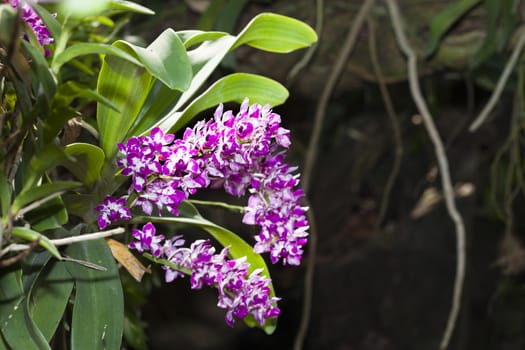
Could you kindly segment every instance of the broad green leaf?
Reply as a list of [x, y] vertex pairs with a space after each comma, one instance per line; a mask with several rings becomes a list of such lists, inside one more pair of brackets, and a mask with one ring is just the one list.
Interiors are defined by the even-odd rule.
[[[311, 45], [318, 39], [314, 30], [304, 23], [289, 17], [268, 13], [264, 13], [254, 18], [241, 32], [237, 37], [229, 35], [217, 35], [218, 39], [205, 41], [197, 48], [188, 52], [188, 56], [193, 70], [193, 78], [189, 87], [182, 95], [166, 117], [150, 128], [161, 125], [165, 131], [172, 129], [172, 123], [177, 120], [177, 116], [183, 106], [191, 100], [210, 75], [229, 52], [240, 45], [245, 44], [267, 51], [284, 53]], [[201, 41], [200, 36], [204, 38], [208, 34], [188, 31], [180, 34], [186, 44], [194, 44]], [[142, 133], [147, 130], [138, 130]], [[246, 94], [245, 97], [252, 97]]]
[[22, 282], [24, 293], [25, 295], [29, 296], [32, 288], [36, 280], [43, 270], [46, 264], [48, 263], [52, 256], [48, 251], [42, 251], [40, 252], [32, 251], [29, 255], [22, 260]]
[[105, 241], [101, 239], [72, 244], [66, 249], [66, 254], [74, 258], [94, 263], [107, 268], [107, 271], [100, 271], [88, 268], [81, 265], [69, 262], [66, 265], [69, 272], [75, 281], [75, 299], [71, 327], [71, 349], [120, 349], [123, 331], [124, 311], [123, 292], [116, 263]]
[[74, 285], [72, 277], [67, 270], [64, 262], [54, 260], [47, 264], [45, 270], [41, 273], [31, 291], [28, 307], [31, 317], [47, 341], [49, 342], [53, 336], [63, 315]]
[[87, 185], [90, 185], [100, 178], [102, 168], [104, 163], [105, 157], [103, 150], [98, 147], [97, 146], [85, 143], [74, 143], [66, 146], [65, 149], [65, 153], [77, 159], [75, 169], [70, 169], [77, 178]]
[[165, 128], [171, 127], [171, 131], [176, 131], [188, 123], [191, 119], [200, 112], [213, 107], [221, 103], [232, 102], [242, 103], [248, 95], [251, 103], [268, 104], [272, 107], [283, 103], [288, 97], [288, 92], [286, 88], [274, 80], [257, 75], [244, 73], [234, 73], [219, 80], [203, 93], [192, 101], [180, 114], [168, 115], [166, 121]]
[[302, 48], [310, 46], [318, 40], [317, 35], [313, 29], [305, 23], [293, 18], [281, 15], [270, 13], [263, 13], [252, 19], [252, 20], [237, 37], [237, 40], [233, 48], [237, 47], [244, 44], [266, 51], [281, 53], [287, 53]]
[[151, 75], [166, 84], [169, 88], [183, 91], [187, 89], [191, 81], [192, 75], [190, 63], [184, 46], [177, 34], [171, 29], [165, 29], [146, 49], [124, 41], [120, 41], [114, 44], [118, 47], [127, 47], [135, 53], [137, 58], [141, 62]]
[[97, 119], [100, 135], [100, 144], [108, 160], [112, 158], [117, 148], [117, 143], [122, 141], [133, 124], [147, 97], [152, 85], [153, 79], [144, 67], [140, 67], [130, 62], [117, 57], [110, 56], [106, 56], [103, 62], [98, 81], [97, 92], [108, 99], [112, 104], [118, 108], [118, 112], [101, 103], [97, 103]]
[[19, 226], [15, 226], [12, 230], [13, 237], [17, 237], [32, 242], [40, 238], [39, 245], [51, 253], [56, 259], [61, 260], [61, 256], [56, 247], [47, 237], [33, 230], [23, 227]]
[[204, 83], [210, 75], [216, 68], [235, 43], [235, 37], [229, 36], [224, 36], [214, 41], [206, 42], [201, 45], [196, 49], [187, 53], [193, 68], [193, 78], [189, 87], [181, 96], [169, 114], [179, 111], [182, 106], [189, 101]]
[[61, 0], [59, 3], [60, 12], [65, 13], [70, 16], [77, 17], [83, 17], [96, 15], [101, 13], [106, 10], [109, 6], [110, 0], [92, 0], [88, 1], [76, 0]]
[[28, 204], [43, 198], [57, 193], [75, 188], [82, 186], [81, 182], [65, 181], [58, 181], [56, 182], [43, 184], [35, 188], [32, 188], [22, 191], [15, 199], [12, 206], [12, 211], [15, 216], [18, 212], [18, 211]]
[[480, 0], [459, 0], [452, 3], [443, 10], [433, 17], [430, 27], [430, 35], [429, 42], [426, 49], [426, 55], [429, 56], [435, 52], [439, 45], [442, 38], [450, 29], [454, 23], [455, 23], [470, 10], [482, 1]]
[[141, 62], [135, 58], [135, 57], [115, 46], [99, 43], [79, 43], [71, 46], [62, 51], [62, 52], [53, 58], [52, 65], [52, 69], [54, 72], [58, 72], [62, 66], [62, 65], [75, 58], [80, 56], [92, 54], [104, 54], [118, 57], [130, 62], [138, 66], [142, 66]]
[[[262, 269], [262, 275], [271, 278], [267, 265], [261, 255], [254, 252], [252, 247], [236, 234], [231, 231], [212, 222], [202, 217], [194, 206], [188, 202], [184, 202], [179, 206], [180, 216], [176, 217], [166, 216], [152, 217], [148, 216], [140, 217], [136, 217], [132, 222], [139, 222], [143, 223], [150, 222], [177, 223], [193, 225], [202, 228], [210, 234], [224, 247], [229, 246], [229, 255], [234, 259], [242, 257], [246, 257], [248, 263], [250, 263], [249, 272], [251, 272], [258, 268]], [[270, 334], [274, 332], [276, 325], [276, 319], [268, 319], [265, 325], [262, 327], [266, 333]], [[274, 297], [275, 293], [273, 288], [273, 284], [270, 284], [270, 297]], [[248, 325], [253, 326], [257, 325], [250, 319], [246, 320]]]
[[115, 10], [119, 10], [128, 12], [132, 12], [140, 14], [150, 15], [154, 15], [155, 13], [153, 10], [131, 1], [119, 0], [111, 0], [109, 4], [109, 9]]
[[[33, 322], [28, 313], [27, 306], [21, 279], [21, 270], [4, 268], [0, 270], [0, 329], [1, 337], [7, 342], [10, 349], [41, 350], [50, 348], [45, 338]], [[0, 342], [0, 347], [2, 347], [2, 342]]]

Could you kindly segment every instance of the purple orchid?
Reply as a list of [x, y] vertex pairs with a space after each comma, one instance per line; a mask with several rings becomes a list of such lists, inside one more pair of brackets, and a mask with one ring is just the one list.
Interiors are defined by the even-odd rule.
[[268, 318], [277, 318], [280, 312], [276, 304], [279, 298], [270, 296], [271, 292], [270, 288], [271, 280], [262, 275], [262, 269], [255, 270], [250, 274], [248, 273], [250, 265], [246, 262], [246, 258], [234, 259], [228, 259], [228, 248], [223, 248], [218, 254], [208, 240], [197, 240], [188, 247], [184, 247], [184, 241], [180, 235], [165, 240], [163, 235], [156, 235], [155, 227], [151, 223], [147, 223], [143, 228], [133, 230], [133, 236], [136, 240], [129, 244], [130, 248], [135, 249], [140, 252], [151, 251], [153, 256], [166, 260], [179, 267], [179, 270], [164, 266], [166, 282], [171, 282], [177, 278], [185, 276], [182, 270], [190, 274], [191, 289], [201, 289], [205, 286], [218, 288], [218, 307], [226, 310], [225, 321], [229, 326], [233, 326], [236, 318], [243, 319], [250, 313], [262, 327]]
[[104, 200], [102, 204], [96, 207], [95, 210], [100, 213], [98, 217], [98, 225], [100, 229], [104, 229], [112, 223], [122, 220], [131, 220], [131, 214], [129, 208], [126, 207], [126, 199], [125, 197], [117, 199], [111, 196], [107, 196]]
[[[21, 12], [22, 18], [32, 29], [35, 34], [38, 41], [41, 46], [45, 46], [50, 44], [54, 42], [48, 29], [40, 17], [33, 8], [24, 1], [22, 1], [22, 10]], [[17, 0], [7, 0], [5, 1], [14, 8], [18, 8], [21, 1]], [[51, 53], [46, 49], [46, 57]], [[56, 16], [56, 14], [52, 14], [52, 16]]]

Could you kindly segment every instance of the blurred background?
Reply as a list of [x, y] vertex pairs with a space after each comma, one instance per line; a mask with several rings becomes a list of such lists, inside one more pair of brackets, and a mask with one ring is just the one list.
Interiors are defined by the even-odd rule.
[[[270, 266], [282, 310], [277, 330], [271, 337], [238, 321], [232, 330], [223, 323], [223, 311], [215, 307], [216, 297], [213, 290], [191, 291], [187, 279], [168, 285], [160, 283], [160, 273], [153, 275], [141, 316], [150, 349], [292, 349], [304, 315], [305, 288], [312, 293], [311, 312], [303, 349], [388, 350], [437, 349], [445, 329], [451, 305], [456, 266], [456, 229], [445, 208], [435, 151], [409, 90], [406, 58], [398, 48], [387, 7], [379, 0], [372, 4], [358, 27], [358, 14], [366, 0], [151, 0], [141, 2], [156, 11], [155, 17], [135, 16], [125, 29], [137, 42], [150, 43], [164, 28], [218, 30], [236, 33], [252, 18], [263, 11], [293, 16], [319, 29], [319, 43], [310, 54], [306, 49], [286, 55], [273, 54], [242, 46], [225, 60], [216, 76], [235, 71], [262, 74], [283, 83], [291, 92], [287, 103], [274, 109], [292, 132], [292, 143], [287, 162], [298, 165], [302, 173], [309, 149], [316, 149], [316, 160], [309, 175], [308, 197], [316, 223], [317, 247], [313, 261], [313, 284], [307, 284], [305, 278], [313, 248], [309, 246], [302, 267]], [[524, 191], [524, 65], [520, 45], [525, 9], [524, 0], [398, 0], [407, 38], [419, 56], [418, 70], [422, 91], [443, 141], [449, 161], [456, 202], [466, 226], [466, 273], [459, 317], [449, 349], [525, 350], [525, 308]], [[519, 56], [487, 120], [472, 133], [468, 128], [489, 100], [513, 52]], [[241, 224], [240, 217], [215, 208], [203, 214], [250, 239], [249, 229]], [[325, 90], [337, 61], [344, 63], [333, 90]], [[356, 34], [349, 58], [340, 54], [351, 30]], [[201, 199], [233, 201], [216, 193], [202, 193]], [[323, 94], [328, 96], [326, 108], [319, 108]], [[316, 113], [324, 117], [319, 126], [315, 126]], [[318, 141], [311, 139], [315, 127], [320, 134]], [[380, 89], [381, 83], [386, 86], [389, 98]]]

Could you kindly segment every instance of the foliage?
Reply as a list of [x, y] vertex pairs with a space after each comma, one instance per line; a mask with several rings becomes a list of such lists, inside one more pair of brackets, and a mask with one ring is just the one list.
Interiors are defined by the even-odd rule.
[[[126, 179], [117, 169], [118, 144], [160, 128], [166, 133], [180, 130], [198, 114], [220, 103], [249, 101], [272, 106], [282, 104], [288, 96], [287, 90], [276, 81], [252, 74], [236, 73], [221, 78], [203, 89], [211, 74], [229, 52], [242, 45], [272, 52], [285, 53], [310, 45], [317, 40], [315, 32], [304, 23], [288, 17], [267, 13], [258, 15], [237, 35], [220, 32], [167, 29], [146, 47], [116, 37], [132, 13], [153, 14], [147, 8], [129, 1], [97, 1], [99, 7], [75, 8], [67, 1], [55, 8], [31, 4], [54, 40], [49, 45], [41, 46], [29, 24], [21, 20], [26, 5], [22, 1], [17, 10], [9, 4], [0, 5], [0, 173], [0, 201], [2, 217], [0, 228], [0, 349], [55, 348], [64, 339], [57, 339], [57, 333], [64, 334], [72, 349], [119, 349], [123, 336], [129, 336], [128, 343], [140, 349], [145, 344], [140, 322], [133, 308], [140, 303], [125, 301], [128, 278], [120, 274], [111, 249], [103, 239], [88, 240], [86, 234], [97, 230], [97, 206], [109, 195], [123, 193]], [[134, 223], [155, 221], [191, 224], [208, 232], [223, 246], [229, 246], [230, 258], [235, 259], [244, 256], [252, 271], [260, 270], [265, 278], [270, 278], [264, 259], [236, 234], [202, 217], [195, 208], [184, 202], [178, 216], [136, 216]], [[246, 322], [271, 333], [275, 327], [275, 321], [261, 324], [246, 316]], [[124, 224], [129, 235], [130, 225]]]

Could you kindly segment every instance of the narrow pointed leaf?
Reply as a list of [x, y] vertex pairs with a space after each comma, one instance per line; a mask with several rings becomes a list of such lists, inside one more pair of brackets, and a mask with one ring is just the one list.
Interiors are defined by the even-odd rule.
[[43, 7], [36, 3], [36, 1], [31, 2], [31, 6], [38, 14], [42, 20], [46, 25], [52, 37], [56, 39], [60, 37], [62, 33], [62, 28], [60, 23], [56, 19], [54, 15], [53, 15]]
[[8, 210], [11, 204], [11, 196], [12, 192], [10, 186], [4, 173], [2, 171], [0, 174], [0, 198], [1, 214], [2, 216], [6, 216], [8, 212]]
[[229, 35], [227, 32], [213, 31], [188, 30], [184, 31], [178, 31], [177, 34], [183, 42], [185, 47], [189, 48], [195, 45], [200, 44], [205, 41], [211, 41], [219, 39], [221, 37]]
[[14, 214], [15, 214], [22, 208], [28, 204], [35, 201], [56, 193], [75, 188], [82, 186], [81, 182], [65, 181], [58, 181], [58, 182], [43, 184], [35, 188], [29, 189], [22, 192], [16, 197], [13, 203], [12, 209]]
[[12, 233], [14, 237], [22, 238], [23, 239], [32, 242], [40, 238], [39, 245], [48, 251], [56, 258], [60, 260], [62, 259], [61, 256], [56, 247], [47, 237], [33, 230], [24, 227], [16, 226], [12, 228]]
[[37, 48], [26, 41], [22, 40], [21, 42], [22, 46], [29, 55], [31, 59], [31, 67], [34, 73], [42, 87], [41, 91], [42, 90], [46, 97], [47, 101], [51, 101], [57, 89], [57, 79], [51, 71], [44, 56]]
[[101, 54], [112, 55], [128, 61], [138, 66], [143, 64], [132, 55], [114, 46], [100, 43], [78, 43], [80, 44], [75, 44], [67, 48], [58, 55], [54, 57], [52, 64], [52, 70], [57, 73], [64, 64], [79, 56], [94, 54]]
[[429, 42], [427, 46], [426, 53], [429, 56], [433, 54], [438, 47], [442, 38], [450, 29], [454, 23], [455, 23], [471, 9], [482, 1], [479, 0], [460, 0], [450, 4], [443, 10], [433, 17], [430, 27], [430, 35]]

